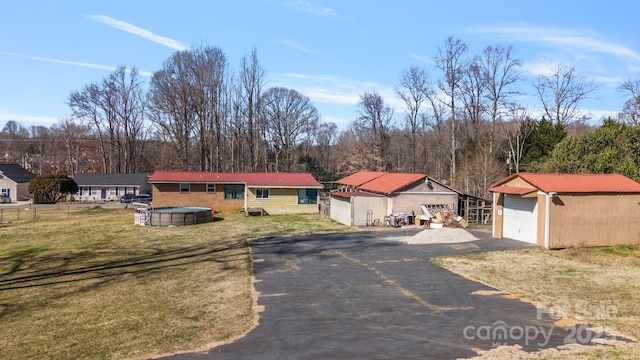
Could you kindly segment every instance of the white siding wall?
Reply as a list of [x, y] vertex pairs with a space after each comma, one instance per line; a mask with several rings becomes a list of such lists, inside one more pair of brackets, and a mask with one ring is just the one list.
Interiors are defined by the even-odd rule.
[[377, 218], [381, 224], [383, 223], [387, 208], [387, 197], [379, 197], [359, 196], [353, 198], [353, 225], [358, 226], [363, 226], [367, 225], [367, 214], [368, 210], [372, 210], [372, 221]]
[[352, 222], [351, 211], [352, 207], [351, 205], [350, 198], [346, 198], [338, 197], [331, 196], [330, 201], [330, 217], [336, 221], [337, 221], [348, 226], [353, 226]]

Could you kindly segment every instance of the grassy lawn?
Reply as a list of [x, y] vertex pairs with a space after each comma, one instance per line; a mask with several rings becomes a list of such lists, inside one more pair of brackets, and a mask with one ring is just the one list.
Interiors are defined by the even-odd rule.
[[[435, 263], [475, 281], [483, 283], [541, 306], [547, 307], [561, 315], [582, 323], [592, 323], [597, 324], [619, 335], [640, 339], [640, 258], [640, 246], [617, 246], [604, 248], [585, 249], [547, 250], [538, 249], [477, 254], [457, 257], [445, 257], [433, 259]], [[573, 358], [593, 359], [606, 358], [625, 359], [640, 358], [640, 347], [637, 343], [609, 349], [581, 349], [572, 354]], [[542, 358], [557, 358], [554, 354], [548, 353]], [[491, 356], [497, 356], [498, 350]]]
[[142, 227], [133, 225], [133, 213], [117, 209], [97, 208], [56, 210], [63, 212], [57, 221], [18, 221], [0, 224], [0, 344], [1, 359], [107, 359], [138, 358], [204, 348], [219, 342], [228, 341], [245, 333], [255, 325], [256, 319], [251, 272], [251, 260], [247, 240], [263, 236], [346, 230], [344, 226], [317, 215], [247, 217], [239, 213], [216, 215], [223, 220], [205, 224], [177, 227]]

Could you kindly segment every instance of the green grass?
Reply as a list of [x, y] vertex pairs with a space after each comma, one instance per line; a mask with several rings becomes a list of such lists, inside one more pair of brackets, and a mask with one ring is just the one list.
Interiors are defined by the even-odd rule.
[[[2, 359], [115, 359], [145, 357], [201, 348], [239, 336], [254, 326], [256, 317], [253, 304], [250, 254], [247, 241], [252, 238], [277, 235], [313, 233], [325, 231], [344, 231], [345, 227], [325, 218], [311, 215], [248, 217], [238, 213], [218, 215], [221, 220], [205, 224], [177, 227], [142, 227], [133, 225], [133, 213], [106, 209], [51, 209], [59, 214], [49, 216], [48, 221], [17, 221], [0, 225], [0, 350]], [[38, 213], [45, 217], [46, 210]]]

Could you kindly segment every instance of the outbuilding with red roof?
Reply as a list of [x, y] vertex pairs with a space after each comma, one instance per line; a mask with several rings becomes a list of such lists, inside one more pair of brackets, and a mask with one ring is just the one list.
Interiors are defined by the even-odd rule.
[[252, 208], [262, 208], [266, 213], [273, 214], [318, 213], [319, 192], [324, 187], [310, 173], [268, 173], [264, 172], [246, 173], [200, 172], [176, 171], [156, 171], [149, 177], [149, 182], [152, 186], [154, 207], [181, 206], [202, 206], [226, 212]]
[[330, 193], [330, 215], [333, 219], [349, 226], [362, 226], [380, 223], [384, 224], [387, 217], [392, 214], [421, 215], [421, 205], [435, 205], [445, 207], [457, 212], [460, 192], [424, 174], [396, 173], [365, 171], [361, 171], [336, 181], [339, 187], [339, 191]]
[[488, 190], [493, 193], [493, 235], [496, 239], [505, 237], [532, 243], [545, 248], [558, 248], [604, 246], [624, 244], [640, 244], [640, 183], [619, 174], [549, 174], [517, 173], [503, 179], [492, 185]]

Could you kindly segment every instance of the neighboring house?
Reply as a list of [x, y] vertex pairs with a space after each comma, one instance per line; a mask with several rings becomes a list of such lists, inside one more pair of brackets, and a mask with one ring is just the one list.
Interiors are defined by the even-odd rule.
[[73, 178], [78, 186], [78, 191], [74, 196], [75, 200], [80, 201], [97, 201], [101, 200], [108, 201], [118, 201], [123, 194], [149, 194], [150, 188], [146, 174], [126, 174], [122, 173], [110, 174], [90, 173], [92, 174], [76, 174]]
[[23, 200], [30, 200], [30, 195], [28, 189], [30, 181], [37, 176], [17, 164], [0, 164], [0, 194], [9, 196], [12, 202]]
[[341, 191], [330, 192], [330, 217], [348, 226], [361, 226], [373, 223], [384, 223], [384, 217], [394, 213], [404, 213], [418, 216], [422, 214], [420, 205], [429, 205], [445, 207], [457, 211], [459, 197], [462, 193], [424, 174], [391, 173], [362, 171], [336, 181]]
[[282, 214], [315, 213], [319, 212], [318, 203], [320, 190], [324, 187], [310, 173], [232, 173], [206, 172], [166, 171], [155, 171], [149, 179], [152, 189], [154, 198], [153, 203], [155, 207], [184, 206], [198, 206], [209, 207], [217, 211], [227, 212], [245, 210], [253, 208], [261, 208], [268, 214]]
[[558, 248], [604, 246], [623, 244], [640, 244], [640, 184], [622, 175], [616, 174], [547, 174], [517, 173], [503, 179], [492, 185], [489, 191], [493, 193], [493, 237], [500, 238], [505, 237], [535, 244], [549, 249]]

